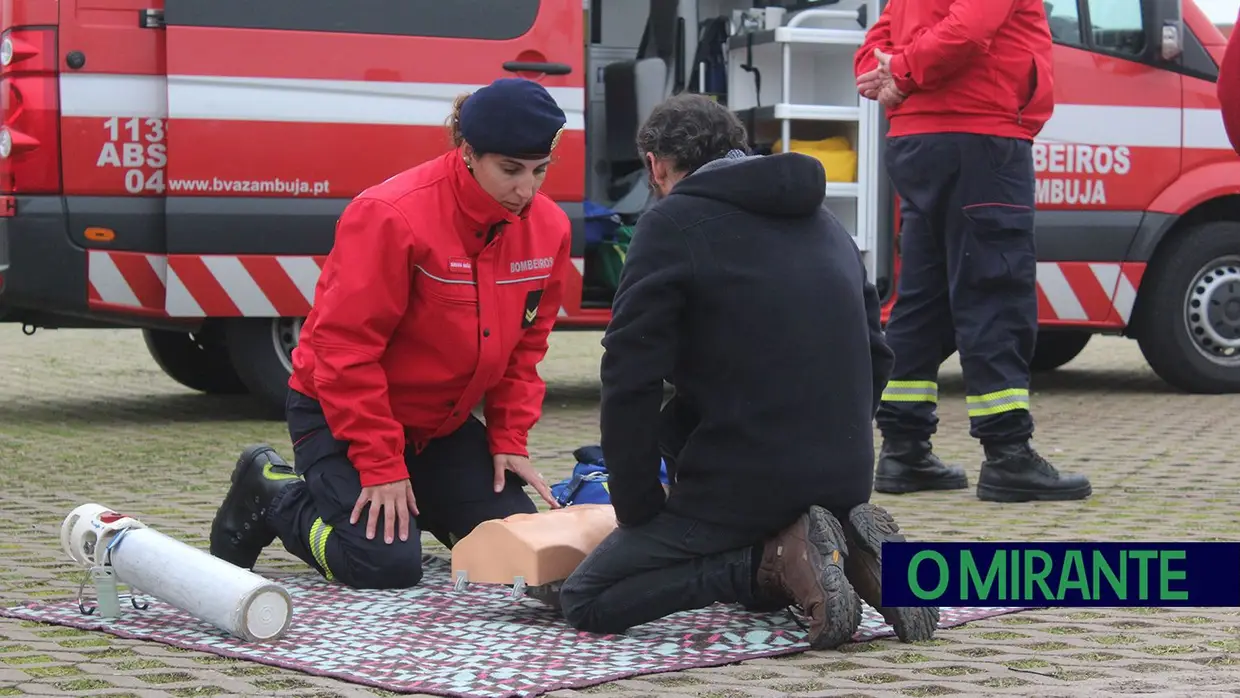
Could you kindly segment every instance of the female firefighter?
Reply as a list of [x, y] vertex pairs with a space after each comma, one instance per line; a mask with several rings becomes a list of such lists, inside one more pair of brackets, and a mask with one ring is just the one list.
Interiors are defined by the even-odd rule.
[[[344, 210], [294, 355], [286, 415], [296, 464], [291, 468], [266, 444], [243, 451], [211, 530], [211, 554], [248, 569], [278, 536], [286, 548], [330, 579], [357, 588], [405, 588], [422, 579], [420, 531], [428, 531], [449, 547], [483, 521], [537, 510], [522, 486], [529, 483], [552, 507], [556, 505], [546, 484], [529, 463], [526, 435], [539, 419], [545, 388], [536, 368], [544, 356], [563, 293], [564, 273], [570, 262], [570, 224], [565, 213], [539, 190], [567, 119], [548, 92], [536, 82], [509, 77], [457, 99], [449, 125], [454, 149], [362, 192]], [[481, 401], [486, 425], [470, 413]]]

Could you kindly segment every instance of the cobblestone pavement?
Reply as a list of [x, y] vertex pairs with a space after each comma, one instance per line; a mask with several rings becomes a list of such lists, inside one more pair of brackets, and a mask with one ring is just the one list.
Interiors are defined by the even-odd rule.
[[[6, 523], [0, 536], [0, 599], [6, 607], [22, 600], [72, 597], [82, 573], [66, 564], [57, 542], [58, 524], [73, 506], [90, 500], [133, 511], [148, 523], [205, 549], [208, 523], [241, 445], [263, 439], [288, 450], [283, 424], [259, 421], [244, 399], [214, 399], [183, 390], [157, 370], [136, 332], [45, 331], [27, 339], [13, 326], [0, 326], [0, 500]], [[1034, 398], [1040, 449], [1064, 467], [1084, 470], [1093, 478], [1096, 495], [1085, 503], [1001, 506], [981, 503], [969, 492], [876, 498], [894, 513], [914, 538], [946, 540], [1153, 539], [1240, 539], [1237, 397], [1175, 395], [1148, 370], [1132, 341], [1096, 338], [1085, 354], [1062, 371], [1037, 379]], [[826, 652], [614, 683], [579, 693], [643, 696], [658, 695], [712, 698], [789, 695], [914, 696], [963, 695], [1240, 695], [1240, 613], [1217, 609], [1097, 611], [1069, 609], [1015, 614], [943, 632], [930, 644], [911, 646], [883, 640]], [[146, 696], [272, 695], [375, 696], [384, 693], [302, 674], [96, 634], [0, 619], [0, 694]], [[551, 384], [544, 422], [533, 438], [534, 452], [550, 478], [565, 473], [575, 447], [596, 441], [598, 333], [557, 333], [544, 374]], [[939, 452], [966, 465], [975, 479], [980, 455], [968, 436], [959, 370], [954, 364], [945, 371]], [[258, 571], [302, 566], [283, 551], [266, 552]]]

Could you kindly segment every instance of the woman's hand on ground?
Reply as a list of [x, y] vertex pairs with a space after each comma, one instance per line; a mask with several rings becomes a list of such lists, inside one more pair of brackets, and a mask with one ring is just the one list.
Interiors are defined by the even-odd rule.
[[522, 478], [526, 483], [530, 484], [553, 509], [561, 508], [540, 474], [534, 470], [528, 457], [506, 454], [494, 455], [495, 480], [494, 485], [496, 493], [502, 492], [505, 485], [506, 472], [510, 471]]
[[396, 482], [363, 488], [351, 513], [350, 523], [355, 524], [359, 521], [363, 510], [370, 504], [366, 532], [367, 539], [374, 539], [381, 509], [384, 514], [384, 538], [387, 544], [394, 543], [394, 533], [399, 533], [400, 541], [407, 541], [409, 536], [411, 514], [415, 516], [419, 513], [410, 480], [406, 479]]

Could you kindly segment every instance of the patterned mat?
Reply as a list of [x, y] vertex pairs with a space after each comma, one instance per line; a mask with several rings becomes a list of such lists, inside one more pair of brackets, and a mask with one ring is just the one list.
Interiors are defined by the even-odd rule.
[[[473, 698], [530, 697], [565, 688], [579, 688], [634, 676], [729, 664], [750, 659], [805, 651], [804, 633], [786, 613], [756, 614], [723, 605], [678, 614], [615, 636], [588, 635], [568, 628], [550, 608], [529, 598], [514, 602], [508, 588], [474, 585], [464, 592], [452, 591], [448, 561], [430, 556], [421, 586], [401, 591], [357, 591], [304, 575], [275, 578], [293, 595], [294, 617], [288, 633], [275, 644], [246, 644], [153, 598], [144, 612], [122, 602], [122, 617], [109, 621], [81, 614], [75, 600], [0, 609], [0, 616], [106, 632], [123, 638], [145, 640], [334, 678], [397, 692]], [[943, 608], [941, 629], [1024, 609]], [[868, 607], [855, 640], [862, 641], [895, 635], [876, 612]]]

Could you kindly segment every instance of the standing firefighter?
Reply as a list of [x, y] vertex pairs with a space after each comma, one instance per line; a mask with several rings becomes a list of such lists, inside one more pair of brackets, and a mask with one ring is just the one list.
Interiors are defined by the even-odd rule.
[[1073, 500], [1090, 496], [1092, 489], [1085, 476], [1061, 474], [1029, 445], [1034, 428], [1030, 412], [1029, 371], [1037, 330], [1036, 261], [1034, 236], [1035, 192], [1032, 142], [1054, 110], [1052, 44], [1042, 0], [890, 0], [854, 60], [859, 93], [886, 106], [891, 123], [885, 164], [901, 201], [901, 272], [897, 300], [886, 331], [896, 362], [876, 419], [884, 437], [874, 487], [885, 494], [969, 487], [963, 468], [946, 465], [932, 453], [930, 438], [936, 431], [937, 375], [941, 363], [959, 350], [965, 379], [972, 437], [979, 439], [986, 453], [977, 487], [978, 498], [991, 501]]

